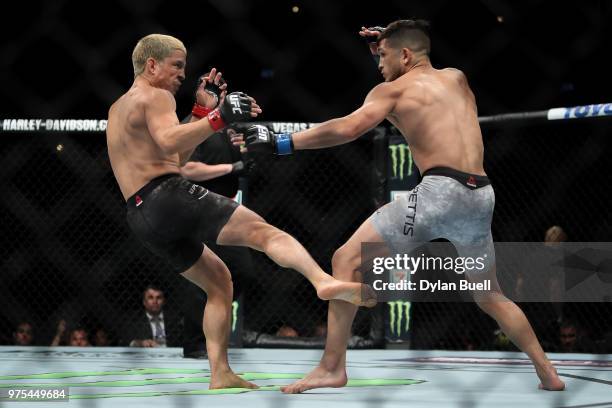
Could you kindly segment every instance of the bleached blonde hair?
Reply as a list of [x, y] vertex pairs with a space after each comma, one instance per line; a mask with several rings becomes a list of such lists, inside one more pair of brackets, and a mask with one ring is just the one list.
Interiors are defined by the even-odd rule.
[[140, 39], [133, 50], [132, 56], [132, 60], [135, 77], [143, 73], [147, 59], [152, 58], [157, 61], [161, 61], [170, 55], [175, 50], [179, 50], [187, 54], [184, 44], [177, 38], [168, 35], [158, 34], [150, 34]]

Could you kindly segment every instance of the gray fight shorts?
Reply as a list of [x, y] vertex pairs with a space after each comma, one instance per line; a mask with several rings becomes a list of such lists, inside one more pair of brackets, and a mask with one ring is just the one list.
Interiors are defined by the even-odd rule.
[[486, 261], [483, 271], [472, 271], [472, 273], [489, 271], [495, 263], [495, 254], [491, 231], [491, 224], [495, 202], [494, 191], [487, 176], [474, 175], [443, 167], [436, 167], [425, 172], [421, 182], [412, 190], [377, 210], [370, 218], [375, 228], [392, 251], [399, 253], [409, 253], [414, 249], [430, 241], [444, 239], [453, 243], [460, 257], [483, 257]]

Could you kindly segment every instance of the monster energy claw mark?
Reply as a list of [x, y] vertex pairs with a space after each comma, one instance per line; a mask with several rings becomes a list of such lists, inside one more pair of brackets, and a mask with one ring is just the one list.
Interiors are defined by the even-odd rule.
[[236, 329], [236, 326], [238, 318], [239, 302], [237, 301], [233, 301], [232, 304], [232, 325], [231, 330], [233, 333]]
[[[391, 152], [392, 170], [393, 174], [393, 178], [398, 178], [401, 180], [403, 180], [405, 176], [412, 176], [413, 170], [413, 160], [411, 152], [407, 144], [398, 144], [394, 145], [388, 145]], [[404, 174], [404, 169], [406, 169], [406, 174]]]
[[403, 301], [390, 301], [392, 302], [387, 302], [389, 306], [389, 319], [391, 334], [395, 336], [402, 336], [402, 323], [404, 323], [403, 332], [404, 333], [408, 332], [409, 328], [410, 319], [410, 311], [411, 303]]

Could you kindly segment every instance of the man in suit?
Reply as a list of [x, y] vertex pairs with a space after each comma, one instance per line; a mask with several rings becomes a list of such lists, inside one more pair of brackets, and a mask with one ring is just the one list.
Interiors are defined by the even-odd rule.
[[181, 342], [180, 335], [181, 330], [180, 325], [180, 320], [178, 316], [168, 311], [164, 311], [165, 297], [163, 291], [154, 285], [149, 285], [144, 289], [142, 302], [145, 310], [137, 312], [129, 321], [129, 325], [123, 332], [124, 343], [132, 347], [175, 347], [180, 346]]

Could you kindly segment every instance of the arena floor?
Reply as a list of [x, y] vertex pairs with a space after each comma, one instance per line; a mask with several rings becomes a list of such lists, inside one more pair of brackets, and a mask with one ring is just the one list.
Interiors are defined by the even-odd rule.
[[[27, 385], [60, 385], [69, 387], [70, 397], [69, 405], [75, 407], [250, 407], [290, 407], [294, 408], [335, 407], [497, 407], [612, 407], [612, 359], [609, 355], [551, 354], [568, 389], [563, 392], [538, 391], [535, 373], [522, 354], [514, 353], [383, 350], [349, 351], [349, 373], [351, 381], [346, 388], [313, 390], [301, 395], [285, 395], [279, 392], [279, 386], [290, 383], [314, 366], [322, 350], [250, 349], [232, 349], [230, 355], [233, 369], [261, 386], [260, 390], [229, 389], [208, 391], [208, 361], [181, 358], [181, 349], [74, 348], [36, 348], [0, 347], [0, 388], [6, 390]], [[67, 405], [58, 402], [15, 403], [0, 401], [2, 407], [59, 407]]]

